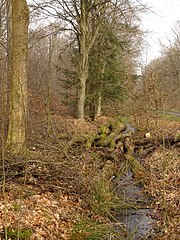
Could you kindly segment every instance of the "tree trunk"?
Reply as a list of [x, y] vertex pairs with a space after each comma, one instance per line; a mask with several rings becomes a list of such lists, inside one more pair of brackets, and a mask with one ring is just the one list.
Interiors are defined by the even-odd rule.
[[84, 107], [85, 103], [86, 87], [86, 83], [88, 76], [88, 72], [84, 70], [80, 75], [79, 79], [78, 94], [77, 112], [77, 117], [78, 119], [82, 119], [83, 121], [84, 117]]
[[[86, 91], [86, 83], [88, 78], [89, 72], [89, 53], [98, 35], [102, 19], [108, 6], [105, 1], [99, 1], [99, 5], [92, 1], [88, 1], [82, 0], [80, 2], [80, 13], [81, 14], [77, 13], [79, 17], [78, 22], [79, 31], [77, 32], [79, 47], [79, 52], [80, 56], [79, 61], [79, 69], [78, 76], [79, 74], [78, 81], [79, 79], [78, 92], [77, 114], [78, 118], [83, 120], [84, 118], [84, 110]], [[94, 14], [95, 14], [97, 19], [93, 18], [92, 10], [94, 9], [95, 10]], [[93, 20], [93, 25], [92, 23]]]
[[103, 62], [101, 73], [101, 78], [99, 84], [99, 88], [97, 102], [97, 106], [96, 117], [100, 117], [101, 116], [102, 104], [102, 86], [105, 70], [105, 65], [106, 67], [105, 63], [105, 59]]
[[80, 27], [79, 47], [80, 52], [79, 67], [79, 76], [78, 95], [77, 112], [77, 116], [78, 118], [83, 120], [84, 118], [84, 107], [85, 103], [86, 87], [86, 83], [88, 76], [88, 60], [89, 56], [88, 54], [87, 39], [88, 25], [88, 21], [86, 1], [81, 1], [81, 8]]
[[28, 34], [29, 16], [29, 12], [26, 0], [12, 0], [11, 2], [12, 6], [8, 9], [12, 9], [11, 18], [12, 21], [10, 21], [12, 25], [10, 29], [10, 36], [11, 34], [10, 41], [11, 39], [9, 52], [10, 68], [10, 107], [9, 126], [7, 142], [7, 149], [14, 153], [20, 153], [24, 151], [26, 146], [26, 130], [27, 108], [27, 65], [28, 43]]
[[97, 104], [97, 108], [96, 117], [100, 117], [101, 116], [102, 102], [101, 91], [99, 91], [98, 94]]

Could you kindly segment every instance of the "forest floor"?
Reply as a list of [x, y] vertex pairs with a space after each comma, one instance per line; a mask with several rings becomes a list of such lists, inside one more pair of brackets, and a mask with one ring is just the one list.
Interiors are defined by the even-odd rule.
[[[14, 156], [7, 154], [3, 157], [4, 163], [0, 167], [1, 178], [0, 187], [0, 239], [7, 239], [54, 240], [62, 239], [66, 240], [115, 239], [133, 239], [128, 237], [128, 234], [122, 223], [114, 219], [113, 214], [117, 206], [120, 209], [125, 208], [124, 203], [119, 204], [116, 194], [113, 197], [114, 192], [113, 185], [109, 180], [104, 182], [98, 181], [102, 171], [103, 167], [108, 160], [107, 156], [114, 153], [108, 148], [93, 147], [86, 149], [82, 142], [70, 147], [68, 153], [64, 153], [63, 149], [65, 149], [73, 136], [85, 134], [91, 135], [95, 133], [101, 125], [109, 121], [109, 117], [104, 117], [100, 118], [94, 122], [83, 121], [78, 121], [72, 117], [52, 115], [50, 124], [48, 125], [42, 120], [34, 116], [33, 126], [29, 126], [28, 149], [24, 156]], [[147, 173], [142, 191], [151, 199], [148, 203], [152, 213], [152, 217], [156, 223], [154, 227], [156, 234], [148, 239], [161, 240], [178, 240], [180, 235], [179, 214], [179, 164], [180, 150], [179, 146], [166, 146], [162, 144], [157, 147], [153, 152], [145, 156], [142, 155], [140, 161]], [[149, 128], [152, 136], [156, 137], [174, 135], [180, 128], [180, 121], [171, 119], [158, 120], [158, 126]], [[123, 160], [119, 158], [120, 163], [115, 166], [115, 175], [119, 176], [124, 165]], [[144, 138], [145, 129], [135, 133], [139, 139]], [[117, 225], [118, 232], [114, 230]]]

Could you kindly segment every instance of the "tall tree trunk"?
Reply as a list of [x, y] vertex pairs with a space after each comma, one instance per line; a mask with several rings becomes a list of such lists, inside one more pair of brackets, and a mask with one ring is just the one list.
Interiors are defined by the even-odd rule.
[[102, 106], [102, 102], [101, 89], [98, 93], [97, 106], [97, 108], [96, 117], [100, 117], [101, 115]]
[[87, 43], [88, 21], [86, 2], [87, 1], [82, 0], [81, 3], [81, 8], [80, 27], [79, 47], [80, 52], [79, 67], [79, 77], [78, 94], [77, 113], [77, 117], [80, 119], [84, 119], [84, 107], [85, 103], [86, 87], [86, 83], [88, 76], [88, 59], [89, 57]]
[[20, 153], [24, 151], [26, 146], [26, 130], [27, 108], [27, 65], [28, 43], [28, 34], [29, 16], [29, 12], [26, 0], [12, 0], [11, 3], [12, 5], [9, 9], [13, 12], [10, 14], [12, 19], [11, 23], [12, 25], [10, 29], [11, 40], [10, 45], [10, 54], [9, 52], [10, 60], [10, 89], [10, 107], [9, 126], [7, 142], [7, 146], [8, 150], [14, 153]]
[[97, 101], [97, 107], [96, 116], [94, 117], [99, 117], [101, 116], [102, 108], [102, 87], [103, 81], [105, 70], [106, 63], [104, 59], [102, 66], [101, 73], [101, 78], [99, 82], [99, 87]]
[[86, 72], [85, 70], [80, 74], [79, 78], [78, 95], [77, 111], [77, 115], [78, 119], [82, 119], [83, 121], [84, 117], [84, 107], [85, 103], [86, 87], [86, 83], [88, 76], [87, 70]]

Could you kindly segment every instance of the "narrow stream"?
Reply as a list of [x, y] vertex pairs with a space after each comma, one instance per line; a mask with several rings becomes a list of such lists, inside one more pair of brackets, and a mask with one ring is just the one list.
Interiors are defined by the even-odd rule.
[[144, 195], [141, 187], [135, 184], [131, 170], [128, 170], [127, 173], [122, 176], [118, 181], [118, 185], [117, 192], [121, 197], [123, 196], [125, 200], [131, 207], [125, 210], [118, 213], [116, 217], [120, 222], [124, 223], [124, 225], [128, 232], [129, 233], [126, 239], [131, 240], [150, 239], [149, 237], [153, 235], [154, 229], [153, 231], [153, 226], [155, 222], [156, 221], [152, 219], [151, 215], [151, 211], [148, 207], [148, 199], [149, 198]]
[[[133, 177], [133, 172], [129, 169], [128, 169], [125, 174], [124, 174], [118, 178], [117, 182], [118, 184], [117, 188], [117, 192], [118, 194], [122, 199], [122, 195], [124, 200], [124, 201], [128, 203], [129, 207], [126, 209], [118, 213], [116, 217], [120, 222], [124, 223], [124, 225], [128, 232], [128, 236], [127, 236], [126, 240], [137, 240], [154, 239], [152, 238], [154, 231], [153, 227], [155, 223], [155, 220], [151, 217], [152, 213], [152, 211], [148, 206], [148, 202], [149, 200], [147, 195], [146, 197], [143, 192], [142, 187], [137, 184], [136, 183]], [[126, 124], [126, 131], [130, 131], [134, 133], [136, 131], [135, 130], [130, 124]]]

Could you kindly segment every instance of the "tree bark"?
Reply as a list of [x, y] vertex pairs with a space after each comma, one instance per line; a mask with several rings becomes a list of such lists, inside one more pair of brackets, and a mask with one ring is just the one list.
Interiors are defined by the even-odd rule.
[[83, 70], [83, 73], [82, 71], [79, 78], [78, 95], [77, 112], [77, 117], [78, 119], [82, 119], [83, 121], [84, 117], [84, 107], [85, 103], [86, 87], [86, 83], [88, 76], [88, 72], [85, 70]]
[[87, 5], [86, 1], [82, 0], [81, 3], [81, 8], [80, 21], [79, 25], [80, 27], [79, 46], [80, 55], [79, 64], [79, 79], [78, 94], [77, 113], [77, 117], [80, 119], [84, 119], [84, 109], [86, 90], [86, 83], [88, 76], [88, 57], [89, 57], [87, 45], [87, 41], [88, 25], [88, 14]]
[[12, 25], [10, 29], [11, 31], [9, 55], [10, 67], [10, 108], [9, 125], [7, 143], [7, 149], [14, 153], [20, 153], [24, 151], [26, 146], [26, 130], [27, 108], [27, 66], [28, 44], [28, 34], [29, 16], [29, 12], [26, 0], [11, 0], [12, 7], [8, 8], [12, 11], [10, 15], [12, 20], [10, 21]]
[[99, 84], [99, 88], [97, 102], [97, 108], [96, 117], [100, 117], [101, 116], [102, 104], [102, 84], [104, 76], [105, 70], [105, 61], [103, 61], [103, 64], [101, 72], [101, 78]]
[[102, 102], [101, 91], [99, 91], [98, 94], [97, 104], [97, 108], [96, 117], [100, 117], [101, 115], [102, 106]]

